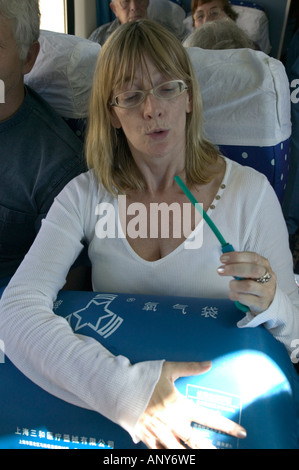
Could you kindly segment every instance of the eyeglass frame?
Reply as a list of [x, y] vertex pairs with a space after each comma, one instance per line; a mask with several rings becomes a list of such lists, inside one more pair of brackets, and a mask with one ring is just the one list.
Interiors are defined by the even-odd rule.
[[[223, 12], [225, 15], [225, 11], [219, 7], [215, 7], [217, 6], [213, 7], [209, 10], [206, 12], [202, 10], [194, 14], [193, 19], [194, 21], [198, 21], [202, 22], [205, 17], [210, 17], [214, 15], [212, 14], [217, 14], [217, 19]], [[203, 13], [203, 17], [201, 19], [198, 15], [202, 12]]]
[[[129, 7], [130, 1], [131, 0], [125, 0], [126, 5], [122, 4], [124, 3], [124, 0], [120, 0], [119, 3], [119, 4], [123, 10], [125, 10]], [[146, 0], [139, 0], [137, 1], [141, 4], [145, 4], [146, 2]]]
[[[118, 107], [122, 109], [132, 109], [142, 104], [145, 100], [148, 95], [151, 94], [156, 98], [160, 100], [166, 101], [170, 101], [178, 97], [184, 93], [184, 92], [190, 88], [187, 85], [183, 80], [178, 79], [176, 80], [172, 80], [164, 82], [148, 90], [128, 90], [124, 92], [118, 94], [114, 97], [112, 103], [111, 101], [110, 106], [114, 107]], [[155, 94], [155, 90], [169, 83], [174, 83], [174, 82], [183, 84], [183, 88], [178, 95], [175, 96], [170, 98], [163, 98]], [[120, 106], [116, 101], [119, 96], [124, 94], [129, 92], [136, 93], [134, 92], [140, 93], [143, 97], [142, 101], [139, 102], [139, 103], [132, 106]]]

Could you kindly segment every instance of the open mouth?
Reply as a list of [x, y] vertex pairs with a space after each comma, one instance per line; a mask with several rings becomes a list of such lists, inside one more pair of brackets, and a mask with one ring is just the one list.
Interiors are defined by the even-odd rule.
[[162, 139], [168, 136], [169, 130], [163, 129], [156, 129], [147, 134], [150, 138], [157, 140]]

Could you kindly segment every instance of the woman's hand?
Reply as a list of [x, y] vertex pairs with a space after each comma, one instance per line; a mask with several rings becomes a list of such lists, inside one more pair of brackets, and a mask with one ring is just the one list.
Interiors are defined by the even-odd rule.
[[220, 261], [224, 264], [217, 269], [218, 273], [222, 276], [229, 276], [242, 279], [233, 279], [230, 283], [230, 287], [229, 298], [234, 301], [238, 301], [243, 304], [249, 307], [251, 314], [256, 315], [266, 310], [272, 302], [276, 291], [276, 278], [275, 274], [272, 270], [269, 261], [265, 258], [255, 253], [249, 252], [231, 252], [221, 255]]
[[197, 430], [191, 427], [192, 422], [198, 423], [208, 427], [222, 431], [238, 438], [242, 438], [246, 437], [246, 431], [240, 426], [217, 413], [197, 406], [190, 400], [180, 394], [175, 387], [174, 383], [177, 378], [201, 374], [207, 372], [211, 367], [211, 363], [189, 362], [164, 362], [160, 379], [156, 386], [147, 408], [141, 417], [138, 423], [137, 434], [142, 441], [151, 449], [186, 449], [213, 448], [210, 442], [202, 438]]

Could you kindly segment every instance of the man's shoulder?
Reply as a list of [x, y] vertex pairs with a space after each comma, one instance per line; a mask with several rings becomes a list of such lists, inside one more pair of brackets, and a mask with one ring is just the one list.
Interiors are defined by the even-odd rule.
[[120, 23], [118, 19], [116, 19], [111, 22], [107, 23], [106, 23], [100, 26], [95, 30], [93, 32], [90, 36], [89, 39], [94, 42], [96, 42], [102, 45], [107, 39], [120, 25]]
[[29, 87], [26, 87], [31, 110], [31, 118], [29, 115], [28, 119], [34, 121], [38, 128], [40, 133], [39, 136], [41, 141], [44, 134], [45, 140], [50, 138], [52, 142], [52, 146], [56, 142], [63, 146], [69, 146], [74, 153], [81, 153], [83, 144], [81, 140], [66, 122], [54, 109], [49, 103], [44, 100], [41, 95]]

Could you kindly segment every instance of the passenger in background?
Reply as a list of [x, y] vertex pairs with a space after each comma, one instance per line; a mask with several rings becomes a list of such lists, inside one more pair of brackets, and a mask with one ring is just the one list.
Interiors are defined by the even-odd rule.
[[191, 0], [191, 10], [193, 21], [193, 26], [196, 28], [200, 27], [204, 24], [209, 21], [216, 21], [222, 18], [227, 17], [231, 18], [235, 22], [238, 16], [238, 15], [233, 9], [231, 5], [228, 0]]
[[128, 22], [133, 21], [147, 17], [147, 11], [149, 4], [149, 0], [111, 0], [110, 7], [116, 17], [114, 21], [100, 26], [93, 32], [89, 38], [91, 41], [99, 43], [101, 46], [108, 38], [120, 25]]
[[234, 49], [245, 48], [256, 49], [255, 45], [249, 38], [246, 33], [239, 28], [234, 21], [227, 17], [225, 17], [217, 21], [208, 22], [204, 24], [199, 28], [196, 28], [187, 38], [183, 43], [185, 47], [199, 47], [203, 49], [219, 50], [222, 49]]
[[43, 219], [51, 206], [55, 197], [70, 180], [86, 169], [82, 154], [82, 143], [63, 120], [38, 94], [24, 84], [24, 75], [30, 72], [34, 65], [39, 52], [40, 13], [38, 0], [0, 0], [0, 78], [4, 84], [5, 92], [5, 103], [0, 104], [0, 137], [1, 141], [0, 160], [0, 284], [4, 284], [6, 279], [13, 275], [33, 242]]

